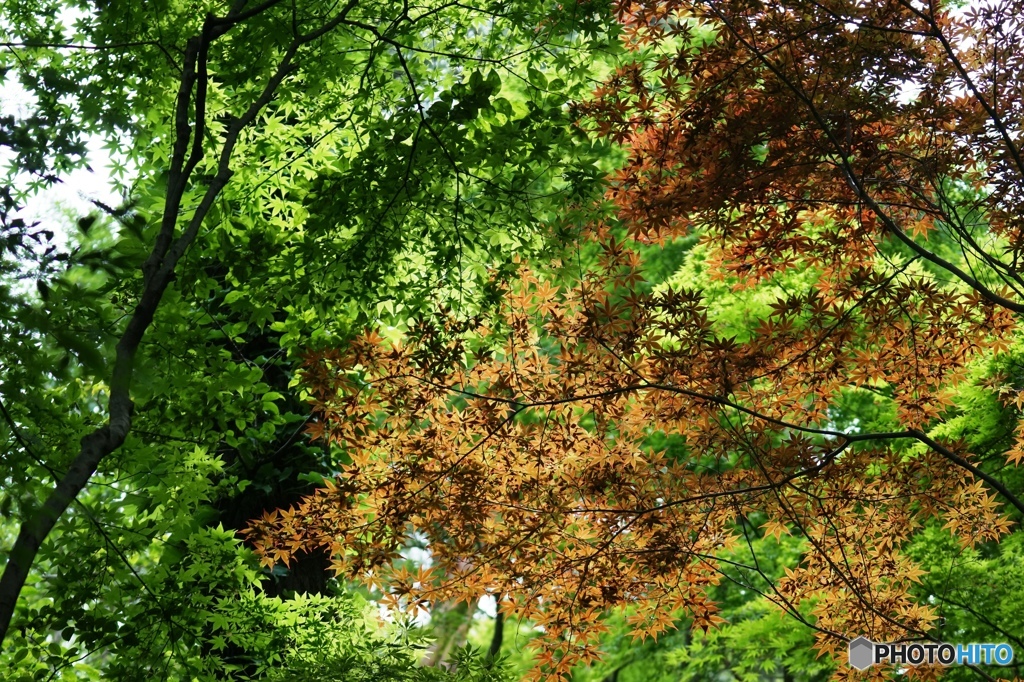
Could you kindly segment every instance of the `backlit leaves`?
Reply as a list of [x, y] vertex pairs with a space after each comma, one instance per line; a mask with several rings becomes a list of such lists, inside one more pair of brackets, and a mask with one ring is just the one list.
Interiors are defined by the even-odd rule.
[[[310, 354], [304, 379], [314, 397], [314, 436], [342, 447], [351, 461], [334, 486], [255, 522], [250, 535], [266, 561], [289, 560], [298, 548], [327, 547], [338, 571], [381, 587], [403, 606], [494, 594], [507, 609], [542, 626], [535, 676], [565, 677], [572, 663], [592, 660], [605, 613], [627, 606], [637, 639], [658, 636], [681, 615], [701, 630], [720, 622], [710, 593], [727, 573], [729, 552], [743, 539], [748, 517], [758, 515], [763, 538], [800, 537], [805, 552], [765, 596], [788, 613], [811, 612], [820, 654], [841, 655], [847, 639], [860, 633], [879, 641], [925, 636], [937, 625], [935, 609], [914, 596], [924, 573], [903, 551], [908, 539], [931, 522], [945, 527], [967, 548], [1004, 537], [1010, 529], [1002, 504], [1021, 502], [991, 477], [964, 444], [926, 435], [949, 414], [972, 361], [1009, 349], [1024, 285], [1017, 271], [1022, 170], [1015, 138], [1020, 98], [1016, 57], [990, 47], [993, 21], [1016, 37], [1010, 2], [998, 19], [979, 10], [960, 15], [907, 3], [652, 1], [617, 5], [631, 56], [577, 109], [582, 127], [622, 145], [627, 155], [608, 192], [617, 221], [592, 221], [583, 240], [596, 254], [592, 267], [522, 268], [497, 318], [473, 331], [446, 314], [422, 320], [394, 344], [368, 334], [345, 350]], [[664, 244], [694, 231], [702, 238], [668, 286], [645, 289], [637, 244]], [[886, 432], [834, 427], [850, 395], [868, 395], [891, 411]], [[417, 581], [390, 568], [411, 529], [427, 538], [435, 571]], [[649, 445], [667, 434], [684, 443], [671, 454]]]

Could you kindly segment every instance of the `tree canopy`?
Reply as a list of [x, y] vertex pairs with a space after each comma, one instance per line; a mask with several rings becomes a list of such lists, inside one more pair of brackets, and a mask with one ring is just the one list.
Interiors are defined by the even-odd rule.
[[[0, 122], [8, 181], [1, 198], [0, 432], [5, 436], [1, 493], [0, 664], [16, 679], [498, 680], [508, 678], [813, 680], [857, 676], [844, 659], [849, 639], [1021, 642], [1022, 403], [1020, 313], [1024, 311], [1021, 26], [1019, 3], [708, 0], [423, 2], [12, 0], [1, 9], [3, 87], [25, 101]], [[96, 146], [122, 201], [82, 215], [27, 221], [24, 206], [75, 168], [98, 168]], [[870, 677], [1022, 677], [1017, 667], [872, 667]], [[484, 601], [496, 608], [486, 627], [474, 613]]]
[[[494, 305], [497, 283], [508, 277], [513, 251], [527, 257], [558, 241], [549, 225], [558, 206], [593, 195], [607, 144], [572, 135], [565, 102], [588, 89], [587, 78], [612, 35], [598, 5], [566, 15], [555, 3], [435, 4], [280, 2], [140, 3], [12, 2], [3, 6], [5, 80], [26, 99], [30, 115], [5, 118], [10, 177], [4, 224], [3, 404], [4, 408], [4, 571], [0, 586], [0, 623], [4, 660], [26, 675], [72, 675], [78, 660], [106, 674], [137, 680], [146, 670], [172, 677], [257, 674], [264, 651], [229, 636], [249, 611], [220, 603], [252, 590], [254, 561], [233, 533], [263, 509], [289, 503], [334, 468], [332, 454], [300, 437], [309, 413], [291, 375], [303, 352], [319, 343], [340, 344], [365, 323], [400, 322], [420, 308], [442, 304], [471, 315]], [[29, 225], [17, 211], [41, 187], [90, 160], [83, 154], [90, 139], [110, 149], [109, 172], [125, 200], [70, 219], [66, 245], [50, 224]], [[258, 591], [273, 599], [299, 591], [330, 592], [320, 556], [311, 555], [304, 570], [264, 576]]]

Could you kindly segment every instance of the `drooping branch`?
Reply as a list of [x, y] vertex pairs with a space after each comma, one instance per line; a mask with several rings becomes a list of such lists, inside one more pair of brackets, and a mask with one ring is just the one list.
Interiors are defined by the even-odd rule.
[[[840, 446], [814, 467], [794, 473], [781, 481], [739, 491], [723, 491], [722, 495], [733, 495], [739, 492], [753, 492], [775, 489], [778, 485], [820, 471], [849, 445], [861, 442], [880, 442], [898, 440], [917, 440], [959, 467], [986, 482], [1024, 516], [1024, 501], [994, 477], [918, 429], [909, 429], [891, 432], [873, 432], [850, 434], [831, 429], [803, 425], [761, 413], [724, 396], [704, 393], [672, 385], [644, 381], [597, 392], [539, 401], [516, 400], [477, 392], [454, 386], [444, 387], [453, 394], [486, 402], [494, 402], [513, 407], [517, 413], [533, 408], [582, 403], [624, 394], [658, 391], [682, 395], [738, 412], [758, 421], [795, 432], [841, 440]], [[704, 497], [696, 497], [667, 503], [639, 512], [649, 513]], [[413, 375], [406, 375], [401, 377], [388, 377], [410, 379], [437, 388], [442, 387], [437, 382]], [[474, 448], [483, 446], [481, 441]]]
[[[962, 268], [923, 246], [907, 234], [868, 190], [864, 181], [857, 173], [849, 159], [850, 150], [845, 147], [812, 98], [770, 59], [767, 53], [742, 34], [731, 19], [716, 6], [714, 0], [708, 0], [707, 5], [712, 13], [745, 48], [788, 89], [805, 108], [829, 143], [847, 182], [857, 198], [861, 201], [879, 218], [890, 233], [919, 256], [952, 274], [976, 291], [989, 301], [1016, 313], [1024, 313], [1024, 304], [1004, 297], [985, 285], [975, 276], [966, 272]], [[963, 71], [963, 76], [971, 86], [972, 94], [993, 114], [990, 107], [979, 94], [967, 74]], [[1019, 160], [1017, 149], [1007, 136], [1006, 140], [1014, 160]], [[936, 33], [942, 39], [944, 48], [951, 50], [940, 29], [936, 28]], [[1000, 272], [1011, 270], [1003, 262], [997, 261]], [[997, 117], [992, 124], [1002, 127]], [[963, 68], [957, 60], [959, 70]]]

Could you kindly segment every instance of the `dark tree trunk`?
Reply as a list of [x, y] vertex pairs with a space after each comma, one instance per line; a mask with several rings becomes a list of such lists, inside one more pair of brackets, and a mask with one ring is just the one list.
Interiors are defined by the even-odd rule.
[[503, 612], [498, 607], [494, 623], [494, 628], [492, 637], [488, 652], [489, 661], [493, 661], [499, 654], [501, 650], [503, 642], [504, 618]]

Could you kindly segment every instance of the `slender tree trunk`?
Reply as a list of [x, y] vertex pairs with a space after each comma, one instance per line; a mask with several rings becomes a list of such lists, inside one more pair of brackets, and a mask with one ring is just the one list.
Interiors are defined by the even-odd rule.
[[503, 612], [498, 607], [494, 623], [494, 627], [491, 641], [488, 652], [489, 665], [499, 655], [503, 644], [504, 618]]
[[175, 137], [169, 169], [166, 200], [160, 227], [151, 252], [142, 267], [144, 278], [143, 291], [117, 345], [109, 392], [107, 422], [82, 438], [79, 452], [40, 508], [27, 514], [23, 520], [0, 579], [0, 645], [6, 637], [20, 593], [41, 546], [63, 513], [85, 486], [103, 459], [123, 445], [131, 428], [133, 405], [130, 392], [137, 350], [182, 257], [193, 242], [219, 194], [231, 178], [230, 162], [240, 134], [271, 101], [284, 78], [296, 70], [294, 60], [300, 47], [323, 36], [343, 22], [359, 0], [350, 0], [329, 20], [315, 30], [295, 36], [258, 96], [245, 109], [241, 116], [232, 119], [223, 135], [216, 172], [197, 207], [180, 234], [176, 237], [182, 199], [196, 168], [205, 155], [204, 143], [207, 87], [207, 61], [210, 44], [238, 24], [274, 7], [280, 0], [268, 0], [247, 11], [245, 0], [236, 0], [226, 17], [208, 15], [199, 35], [188, 39], [174, 115]]

